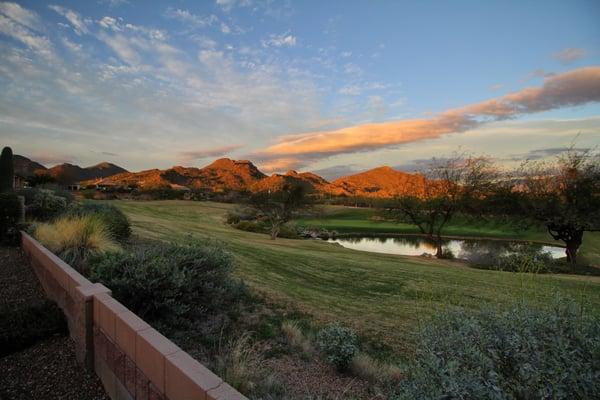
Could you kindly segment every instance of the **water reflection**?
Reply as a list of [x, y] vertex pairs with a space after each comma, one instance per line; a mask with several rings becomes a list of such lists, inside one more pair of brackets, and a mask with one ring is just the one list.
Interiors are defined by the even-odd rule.
[[[443, 248], [445, 252], [450, 251], [455, 257], [475, 262], [479, 260], [484, 261], [492, 256], [509, 255], [527, 249], [531, 251], [549, 253], [553, 259], [564, 257], [564, 248], [530, 243], [495, 240], [462, 240], [452, 239], [444, 241]], [[328, 242], [336, 242], [347, 248], [364, 251], [380, 253], [419, 256], [425, 254], [433, 255], [436, 251], [435, 245], [424, 237], [414, 236], [397, 236], [395, 237], [352, 237], [329, 239]]]

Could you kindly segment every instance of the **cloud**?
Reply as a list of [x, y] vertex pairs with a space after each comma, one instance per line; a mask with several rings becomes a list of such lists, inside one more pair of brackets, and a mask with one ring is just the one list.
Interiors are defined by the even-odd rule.
[[281, 137], [278, 142], [254, 154], [266, 163], [275, 164], [280, 160], [285, 160], [287, 165], [302, 166], [309, 162], [335, 155], [373, 150], [428, 139], [438, 138], [443, 135], [466, 131], [488, 122], [504, 120], [527, 114], [600, 101], [600, 67], [587, 67], [547, 77], [541, 87], [531, 87], [493, 99], [442, 112], [428, 119], [417, 119], [365, 124], [329, 131], [319, 131]]
[[99, 0], [99, 3], [102, 4], [106, 4], [111, 8], [113, 8], [121, 6], [122, 5], [127, 4], [130, 2], [127, 0]]
[[22, 7], [18, 4], [13, 2], [0, 2], [0, 12], [10, 19], [34, 31], [39, 31], [41, 24], [37, 14]]
[[166, 17], [178, 20], [191, 26], [196, 28], [200, 28], [210, 26], [218, 22], [218, 18], [214, 15], [203, 16], [194, 14], [189, 11], [185, 9], [175, 9], [170, 7], [166, 9], [165, 15]]
[[587, 51], [582, 48], [565, 48], [553, 54], [553, 57], [558, 60], [565, 64], [569, 64], [575, 61], [583, 58], [587, 55]]
[[47, 37], [35, 33], [19, 22], [19, 19], [23, 19], [21, 15], [17, 15], [17, 19], [13, 19], [10, 12], [7, 14], [0, 14], [0, 33], [13, 38], [33, 50], [47, 59], [50, 59], [54, 57], [52, 44]]
[[227, 12], [231, 11], [231, 9], [237, 6], [238, 7], [248, 7], [252, 5], [252, 1], [250, 0], [216, 0], [215, 2], [217, 6], [218, 6]]
[[87, 19], [83, 19], [78, 13], [74, 11], [64, 7], [56, 5], [49, 5], [49, 8], [62, 16], [69, 21], [73, 29], [77, 35], [80, 35], [89, 33], [88, 25], [91, 21]]
[[213, 157], [219, 157], [227, 155], [229, 153], [239, 149], [243, 147], [242, 145], [229, 145], [231, 146], [226, 146], [208, 149], [189, 151], [180, 152], [180, 156], [186, 161], [189, 161], [201, 159]]
[[544, 148], [540, 149], [535, 149], [531, 150], [526, 153], [514, 154], [503, 160], [506, 161], [515, 161], [534, 160], [538, 160], [559, 155], [568, 151], [583, 152], [589, 151], [591, 149], [588, 147], [569, 147], [563, 146], [565, 147]]
[[296, 45], [297, 39], [296, 37], [290, 34], [285, 33], [280, 35], [270, 35], [269, 39], [261, 41], [263, 47], [292, 47]]

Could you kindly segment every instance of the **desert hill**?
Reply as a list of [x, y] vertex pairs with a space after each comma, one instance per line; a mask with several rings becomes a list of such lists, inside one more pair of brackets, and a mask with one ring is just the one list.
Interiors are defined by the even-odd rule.
[[54, 177], [59, 183], [66, 184], [80, 182], [84, 185], [94, 185], [148, 189], [166, 188], [181, 189], [201, 189], [215, 192], [244, 191], [254, 192], [280, 189], [286, 183], [304, 183], [311, 192], [339, 196], [350, 196], [384, 198], [407, 194], [422, 195], [426, 181], [423, 175], [405, 173], [386, 166], [376, 168], [360, 173], [339, 178], [331, 182], [311, 172], [289, 171], [285, 174], [273, 174], [269, 176], [263, 173], [250, 161], [221, 158], [202, 168], [177, 166], [164, 170], [154, 169], [137, 172], [129, 172], [118, 166], [106, 162], [85, 168], [70, 164], [63, 164], [47, 169], [40, 164], [21, 156], [15, 156], [15, 171], [24, 176], [30, 176], [34, 174], [47, 174]]

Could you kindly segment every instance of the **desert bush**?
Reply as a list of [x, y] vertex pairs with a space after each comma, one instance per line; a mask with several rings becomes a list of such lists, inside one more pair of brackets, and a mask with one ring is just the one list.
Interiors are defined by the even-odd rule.
[[120, 248], [112, 238], [110, 233], [104, 222], [99, 217], [89, 215], [87, 216], [62, 217], [51, 223], [43, 223], [36, 225], [33, 235], [38, 240], [47, 248], [69, 264], [83, 273], [87, 273], [87, 266], [86, 261], [91, 256], [113, 251], [118, 251]]
[[321, 329], [317, 335], [317, 343], [320, 350], [325, 354], [327, 361], [335, 366], [340, 370], [346, 370], [350, 364], [353, 358], [359, 351], [357, 336], [351, 328], [344, 327], [337, 323], [333, 323]]
[[66, 198], [57, 195], [52, 190], [46, 189], [36, 190], [33, 200], [28, 210], [32, 216], [39, 220], [46, 221], [55, 218], [64, 212], [67, 208], [68, 203]]
[[13, 193], [8, 192], [6, 193], [0, 193], [0, 243], [13, 244], [18, 241], [18, 230], [17, 226], [22, 212], [21, 205], [17, 195]]
[[158, 242], [137, 246], [125, 252], [116, 252], [90, 258], [91, 279], [102, 283], [111, 289], [116, 298], [141, 317], [151, 322], [159, 322], [173, 327], [180, 326], [186, 328], [196, 320], [208, 314], [223, 313], [244, 295], [244, 286], [230, 275], [233, 268], [232, 256], [217, 243], [209, 242], [190, 241], [186, 243], [173, 244]]
[[352, 374], [374, 383], [382, 383], [387, 384], [400, 381], [402, 375], [402, 371], [398, 366], [377, 360], [365, 353], [360, 352], [354, 356], [350, 364], [349, 369]]
[[448, 398], [477, 399], [575, 399], [600, 398], [600, 336], [600, 318], [584, 314], [575, 303], [557, 298], [548, 307], [540, 308], [522, 302], [507, 310], [488, 308], [475, 312], [462, 309], [449, 310], [435, 317], [420, 331], [415, 358], [407, 368], [407, 378], [399, 386], [396, 399]]
[[[245, 220], [241, 220], [238, 222], [231, 225], [237, 229], [249, 232], [259, 233], [270, 234], [270, 227], [265, 223], [261, 221]], [[284, 238], [295, 239], [299, 237], [295, 225], [291, 223], [288, 223], [281, 226], [279, 232], [278, 237]]]
[[131, 236], [131, 228], [129, 220], [123, 212], [115, 206], [108, 204], [86, 202], [82, 203], [75, 203], [70, 206], [67, 212], [67, 215], [72, 216], [81, 216], [96, 215], [105, 223], [113, 238], [120, 242], [126, 241]]
[[300, 352], [303, 358], [309, 358], [314, 352], [310, 339], [305, 336], [299, 326], [297, 322], [293, 321], [284, 321], [281, 326], [282, 331], [288, 344], [292, 349]]
[[252, 221], [256, 219], [256, 212], [250, 209], [241, 208], [237, 208], [227, 212], [226, 221], [230, 225], [239, 223], [241, 221]]
[[25, 348], [39, 341], [57, 334], [64, 334], [68, 333], [67, 323], [61, 310], [54, 302], [48, 301], [38, 304], [13, 307], [4, 307], [0, 309], [0, 356], [7, 355]]

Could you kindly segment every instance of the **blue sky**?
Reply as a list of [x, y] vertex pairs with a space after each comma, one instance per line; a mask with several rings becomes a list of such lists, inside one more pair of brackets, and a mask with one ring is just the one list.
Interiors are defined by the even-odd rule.
[[[50, 165], [64, 161], [86, 165], [108, 160], [132, 170], [178, 165], [201, 166], [220, 156], [251, 159], [267, 172], [293, 168], [320, 172], [330, 177], [384, 164], [409, 168], [421, 160], [450, 153], [458, 148], [488, 154], [505, 163], [536, 154], [553, 155], [577, 138], [578, 148], [600, 145], [600, 4], [596, 1], [502, 1], [337, 2], [240, 0], [148, 2], [107, 1], [0, 2], [0, 137], [16, 151]], [[496, 98], [506, 109], [499, 113], [481, 108], [482, 102]], [[528, 87], [541, 88], [533, 101], [524, 91]]]

